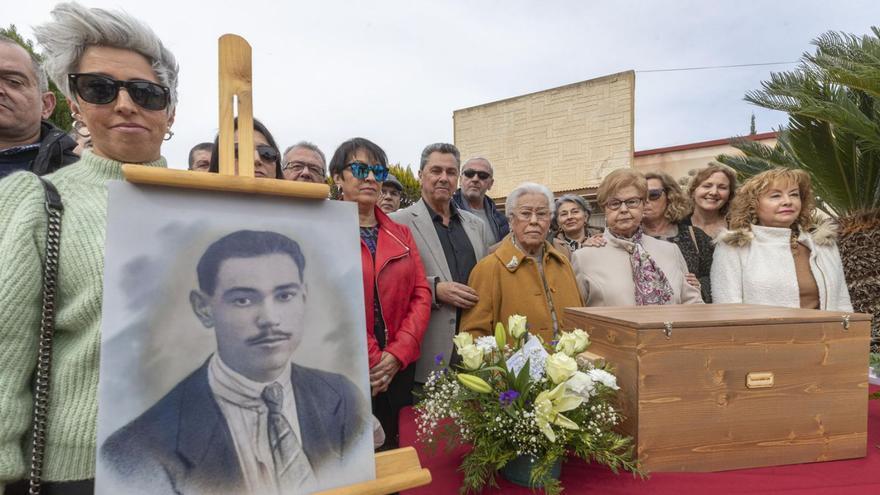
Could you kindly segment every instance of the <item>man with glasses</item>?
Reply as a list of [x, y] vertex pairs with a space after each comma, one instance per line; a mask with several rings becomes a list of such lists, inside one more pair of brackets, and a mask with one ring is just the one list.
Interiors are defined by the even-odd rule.
[[73, 151], [77, 145], [74, 139], [45, 120], [52, 115], [56, 102], [55, 95], [49, 90], [47, 77], [37, 60], [16, 42], [10, 38], [0, 35], [0, 178], [18, 170], [27, 170], [40, 175], [51, 173], [63, 166], [76, 162], [79, 158]]
[[283, 158], [282, 171], [284, 179], [294, 181], [298, 181], [316, 183], [323, 183], [326, 179], [326, 163], [325, 156], [321, 150], [314, 144], [306, 141], [302, 141], [287, 148], [284, 153]]
[[421, 354], [416, 366], [415, 383], [425, 383], [431, 371], [440, 369], [440, 361], [450, 362], [453, 349], [452, 338], [457, 332], [462, 310], [473, 307], [479, 299], [475, 291], [467, 285], [470, 274], [476, 263], [486, 255], [489, 246], [494, 243], [494, 237], [487, 224], [474, 215], [456, 207], [452, 198], [458, 184], [460, 165], [459, 151], [453, 144], [435, 143], [426, 147], [421, 154], [419, 174], [422, 198], [412, 205], [391, 215], [392, 219], [410, 228], [421, 256], [429, 286], [432, 290], [433, 304], [430, 321], [421, 346]]
[[475, 215], [485, 222], [491, 230], [496, 243], [500, 241], [509, 233], [509, 223], [505, 216], [499, 212], [494, 203], [486, 194], [491, 188], [494, 182], [492, 166], [488, 159], [481, 157], [473, 157], [466, 161], [462, 168], [462, 177], [459, 191], [455, 192], [453, 200], [458, 207]]

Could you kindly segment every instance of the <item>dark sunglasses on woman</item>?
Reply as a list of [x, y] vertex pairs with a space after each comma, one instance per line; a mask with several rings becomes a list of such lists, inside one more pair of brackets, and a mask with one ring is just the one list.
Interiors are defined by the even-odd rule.
[[388, 167], [380, 164], [370, 165], [360, 162], [351, 162], [346, 167], [350, 168], [353, 176], [358, 179], [363, 180], [367, 178], [370, 172], [372, 172], [376, 181], [380, 182], [385, 181], [389, 173]]
[[649, 189], [648, 192], [648, 199], [652, 201], [655, 201], [659, 199], [665, 191], [664, 189]]
[[68, 74], [68, 79], [70, 90], [86, 102], [93, 104], [108, 104], [117, 99], [120, 88], [125, 88], [133, 102], [145, 109], [154, 111], [163, 110], [170, 104], [170, 90], [162, 85], [147, 81], [139, 80], [121, 81], [100, 74], [82, 73]]
[[[263, 161], [272, 162], [277, 161], [279, 157], [279, 153], [276, 149], [269, 145], [263, 144], [257, 144], [255, 148], [260, 157]], [[238, 143], [236, 143], [234, 148], [235, 152], [235, 159], [238, 159], [239, 156], [238, 151]]]

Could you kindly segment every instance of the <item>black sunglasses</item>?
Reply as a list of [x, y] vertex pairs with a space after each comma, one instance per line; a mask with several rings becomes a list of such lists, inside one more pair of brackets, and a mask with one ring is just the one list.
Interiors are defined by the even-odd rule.
[[655, 201], [659, 199], [665, 191], [665, 189], [660, 188], [662, 189], [649, 189], [648, 192], [648, 199], [652, 201]]
[[466, 169], [462, 174], [467, 178], [473, 178], [475, 175], [479, 177], [480, 180], [488, 180], [491, 176], [490, 174], [484, 171], [478, 171], [470, 169]]
[[[279, 153], [276, 149], [269, 145], [263, 144], [257, 144], [255, 148], [260, 158], [265, 161], [276, 162], [279, 157]], [[239, 155], [238, 143], [235, 143], [234, 148], [235, 155], [235, 159], [238, 159]]]
[[369, 165], [361, 162], [352, 162], [345, 166], [350, 168], [353, 176], [358, 179], [363, 180], [367, 178], [370, 172], [372, 172], [376, 181], [380, 182], [385, 181], [389, 173], [388, 167], [380, 164]]
[[133, 102], [146, 109], [155, 111], [166, 109], [170, 102], [170, 90], [166, 87], [152, 82], [139, 80], [125, 81], [116, 80], [110, 77], [97, 74], [85, 73], [68, 74], [68, 78], [70, 90], [85, 101], [92, 104], [107, 104], [113, 102], [117, 97], [120, 88], [125, 88]]

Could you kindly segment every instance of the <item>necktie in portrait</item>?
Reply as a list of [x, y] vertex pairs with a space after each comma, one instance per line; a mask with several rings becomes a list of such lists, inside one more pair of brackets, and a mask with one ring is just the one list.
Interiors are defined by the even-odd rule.
[[289, 489], [303, 486], [312, 480], [312, 469], [300, 442], [287, 419], [282, 415], [284, 400], [283, 386], [275, 382], [265, 387], [261, 395], [268, 408], [268, 429], [269, 441], [275, 468], [275, 474], [279, 487], [283, 489]]

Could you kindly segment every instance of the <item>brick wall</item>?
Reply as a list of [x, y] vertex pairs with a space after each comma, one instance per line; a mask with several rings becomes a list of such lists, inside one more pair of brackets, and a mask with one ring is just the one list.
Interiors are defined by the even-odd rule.
[[556, 192], [595, 187], [608, 172], [617, 168], [632, 166], [633, 157], [634, 93], [635, 76], [633, 70], [517, 97], [454, 111], [454, 140], [464, 159], [473, 156], [484, 156], [492, 162], [495, 172], [495, 183], [489, 194], [492, 198], [503, 198], [522, 181], [540, 182]]

